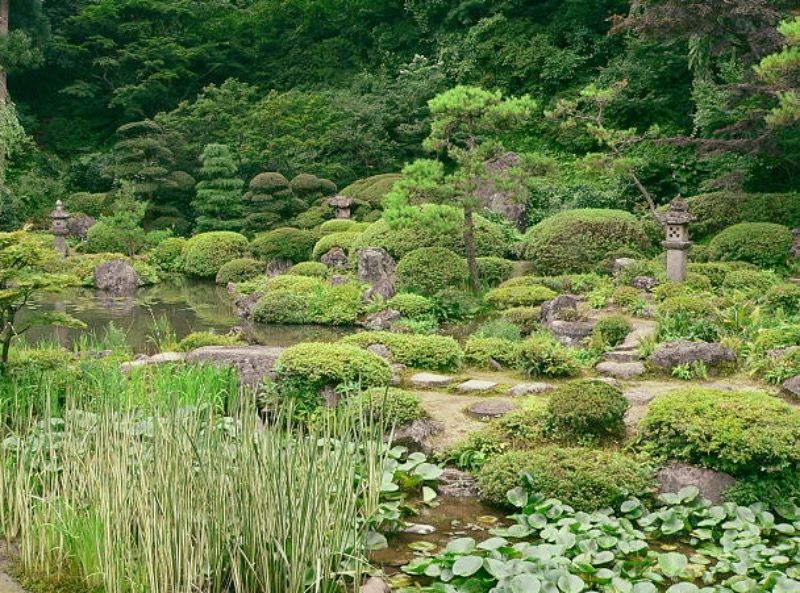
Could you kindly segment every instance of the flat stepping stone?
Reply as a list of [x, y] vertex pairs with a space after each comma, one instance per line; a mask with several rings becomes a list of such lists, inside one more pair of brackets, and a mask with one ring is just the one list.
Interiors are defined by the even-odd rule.
[[449, 385], [454, 381], [454, 377], [440, 374], [425, 372], [417, 373], [410, 377], [409, 381], [413, 386], [425, 388], [440, 387], [444, 387]]
[[470, 406], [467, 411], [469, 415], [482, 420], [488, 420], [502, 417], [514, 409], [513, 405], [506, 401], [493, 399], [478, 402]]
[[535, 383], [523, 383], [513, 386], [507, 391], [507, 395], [514, 397], [519, 397], [527, 395], [541, 394], [554, 389], [556, 387], [552, 384], [541, 382]]
[[640, 360], [638, 352], [631, 350], [614, 350], [604, 354], [603, 359], [605, 361], [612, 362], [625, 363], [636, 362]]
[[646, 369], [642, 362], [615, 362], [605, 361], [600, 363], [596, 366], [596, 370], [601, 373], [607, 375], [620, 379], [629, 379], [644, 374]]
[[470, 393], [490, 391], [497, 387], [498, 383], [491, 381], [474, 379], [470, 379], [460, 384], [456, 387], [456, 390], [463, 393]]
[[645, 405], [652, 401], [655, 397], [655, 394], [645, 391], [628, 391], [623, 394], [626, 399], [633, 405]]

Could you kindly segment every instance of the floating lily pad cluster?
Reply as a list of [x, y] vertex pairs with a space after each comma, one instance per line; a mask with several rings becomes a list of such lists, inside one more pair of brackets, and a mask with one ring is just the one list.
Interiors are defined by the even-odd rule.
[[770, 513], [763, 504], [746, 507], [730, 503], [715, 505], [699, 497], [696, 487], [687, 487], [676, 494], [661, 494], [656, 508], [649, 510], [637, 499], [626, 500], [617, 511], [606, 509], [592, 513], [578, 512], [554, 499], [532, 496], [520, 487], [509, 492], [508, 498], [520, 511], [511, 517], [513, 525], [492, 530], [492, 538], [479, 543], [471, 538], [453, 539], [439, 555], [419, 557], [402, 569], [426, 585], [403, 590], [436, 593], [800, 593], [800, 507], [789, 504]]

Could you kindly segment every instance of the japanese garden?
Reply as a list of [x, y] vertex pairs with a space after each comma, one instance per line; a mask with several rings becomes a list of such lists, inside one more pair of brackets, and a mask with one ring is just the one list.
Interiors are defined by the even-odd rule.
[[0, 593], [800, 593], [800, 8], [786, 0], [0, 0]]

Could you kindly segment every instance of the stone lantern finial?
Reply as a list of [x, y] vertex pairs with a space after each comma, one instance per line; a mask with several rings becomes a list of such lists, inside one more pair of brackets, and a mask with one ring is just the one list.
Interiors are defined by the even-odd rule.
[[68, 233], [68, 222], [70, 218], [70, 214], [65, 211], [61, 200], [56, 201], [55, 208], [50, 214], [52, 232], [55, 238], [55, 248], [64, 258], [68, 251], [66, 241], [66, 237]]
[[683, 199], [679, 197], [672, 200], [669, 210], [660, 218], [665, 230], [666, 237], [662, 244], [666, 250], [667, 258], [667, 279], [673, 282], [682, 282], [686, 279], [688, 264], [688, 250], [692, 244], [689, 238], [688, 225], [698, 218], [689, 212], [688, 203]]

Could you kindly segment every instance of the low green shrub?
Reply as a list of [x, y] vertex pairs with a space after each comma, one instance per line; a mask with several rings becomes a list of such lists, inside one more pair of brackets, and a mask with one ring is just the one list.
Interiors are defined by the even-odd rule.
[[403, 177], [398, 173], [388, 173], [367, 177], [356, 181], [341, 190], [340, 194], [355, 200], [362, 201], [374, 208], [381, 208], [383, 197], [391, 190], [395, 182]]
[[117, 253], [99, 253], [97, 254], [83, 254], [71, 256], [63, 260], [63, 269], [52, 271], [73, 275], [78, 283], [83, 286], [94, 287], [95, 282], [94, 273], [95, 268], [99, 265], [106, 262], [120, 260], [129, 261], [128, 258]]
[[342, 284], [331, 286], [317, 277], [284, 275], [269, 279], [256, 291], [263, 294], [254, 310], [254, 319], [260, 323], [293, 324], [353, 325], [366, 309], [363, 300], [363, 286], [353, 283]]
[[434, 304], [434, 309], [435, 317], [441, 321], [446, 322], [457, 322], [472, 319], [481, 314], [485, 309], [483, 301], [480, 297], [462, 289], [448, 288], [433, 295], [431, 299]]
[[161, 280], [158, 270], [147, 262], [141, 259], [136, 259], [131, 262], [131, 264], [138, 276], [140, 286], [148, 286], [158, 284]]
[[601, 381], [586, 380], [572, 382], [559, 386], [551, 393], [547, 406], [547, 426], [557, 437], [597, 438], [618, 437], [624, 433], [624, 417], [630, 405], [619, 389]]
[[699, 218], [690, 228], [693, 236], [699, 239], [709, 236], [738, 223], [751, 222], [779, 223], [792, 228], [800, 225], [800, 196], [796, 193], [749, 193], [722, 191], [694, 196], [687, 199], [691, 212]]
[[800, 410], [764, 392], [733, 392], [704, 388], [686, 388], [667, 393], [652, 402], [640, 427], [640, 442], [644, 449], [661, 457], [680, 460], [740, 476], [766, 471], [776, 471], [795, 466], [800, 460]]
[[601, 283], [605, 281], [604, 277], [594, 273], [588, 273], [586, 274], [569, 274], [554, 276], [533, 276], [529, 275], [513, 277], [501, 284], [501, 288], [521, 286], [544, 286], [558, 293], [585, 294], [597, 288]]
[[533, 286], [498, 287], [486, 293], [485, 301], [497, 309], [508, 309], [514, 307], [528, 307], [539, 305], [544, 302], [554, 298], [558, 295], [552, 290], [543, 286], [531, 285]]
[[254, 320], [260, 323], [273, 324], [302, 325], [312, 323], [309, 311], [311, 300], [314, 295], [293, 292], [286, 290], [275, 290], [266, 293], [259, 300], [253, 312]]
[[250, 258], [240, 258], [229, 261], [222, 266], [216, 276], [216, 283], [220, 285], [226, 285], [230, 282], [240, 282], [249, 280], [259, 276], [265, 273], [265, 267], [264, 262]]
[[428, 296], [434, 295], [447, 288], [457, 288], [465, 285], [468, 275], [466, 261], [455, 253], [445, 248], [422, 248], [410, 252], [399, 261], [396, 270], [396, 283], [399, 290], [417, 293]]
[[615, 315], [600, 319], [594, 328], [591, 339], [593, 343], [607, 347], [614, 347], [624, 341], [633, 328], [628, 318], [620, 315]]
[[185, 247], [187, 240], [181, 237], [173, 237], [160, 242], [149, 254], [149, 261], [160, 270], [164, 272], [173, 273], [179, 273], [183, 271], [183, 267], [182, 252]]
[[775, 285], [781, 282], [780, 276], [770, 271], [760, 270], [736, 270], [727, 274], [723, 283], [723, 288], [729, 290], [738, 290], [756, 293], [762, 295]]
[[787, 380], [800, 374], [800, 348], [788, 348], [785, 352], [759, 357], [751, 363], [751, 371], [767, 380], [769, 382], [775, 384], [780, 384]]
[[309, 390], [318, 391], [324, 387], [345, 384], [359, 384], [364, 388], [388, 385], [393, 374], [387, 362], [378, 356], [354, 345], [339, 343], [324, 343], [306, 342], [287, 348], [280, 356], [275, 367], [277, 379], [288, 387], [285, 392], [290, 393], [292, 388], [297, 388], [307, 393]]
[[188, 352], [206, 346], [229, 346], [243, 343], [237, 335], [222, 335], [211, 332], [194, 332], [181, 339], [177, 346], [177, 350], [181, 352]]
[[346, 283], [330, 286], [325, 286], [323, 290], [315, 292], [309, 304], [309, 310], [312, 322], [323, 325], [346, 326], [354, 326], [365, 309], [363, 298], [364, 290], [360, 284], [352, 283]]
[[549, 446], [530, 451], [512, 451], [496, 457], [479, 472], [478, 481], [482, 496], [491, 503], [508, 507], [507, 491], [520, 486], [548, 498], [556, 498], [578, 510], [593, 512], [604, 507], [615, 506], [632, 496], [647, 498], [653, 485], [652, 472], [648, 467], [621, 453], [592, 449]]
[[314, 245], [312, 253], [312, 257], [318, 260], [329, 251], [335, 248], [339, 248], [349, 253], [356, 239], [359, 235], [359, 232], [353, 231], [346, 231], [344, 232], [335, 232], [322, 236]]
[[641, 291], [631, 286], [619, 286], [615, 288], [611, 298], [612, 302], [617, 305], [629, 309], [636, 307], [645, 301]]
[[418, 395], [402, 389], [390, 387], [374, 387], [346, 398], [339, 402], [334, 410], [321, 408], [317, 412], [311, 423], [317, 423], [334, 413], [339, 417], [344, 416], [350, 419], [346, 425], [350, 426], [358, 426], [359, 418], [368, 423], [382, 423], [388, 428], [403, 426], [427, 417], [427, 413], [424, 408]]
[[328, 267], [320, 262], [307, 261], [309, 262], [300, 262], [291, 267], [288, 273], [292, 275], [320, 278], [324, 278], [328, 273]]
[[732, 272], [740, 270], [757, 270], [758, 268], [752, 264], [744, 262], [731, 261], [727, 262], [689, 263], [688, 270], [691, 273], [701, 274], [707, 277], [711, 282], [713, 288], [718, 288], [722, 286], [727, 275]]
[[401, 313], [402, 316], [413, 319], [425, 318], [431, 316], [434, 311], [434, 305], [431, 300], [423, 296], [411, 293], [398, 293], [387, 302], [388, 307]]
[[786, 324], [774, 327], [766, 328], [760, 328], [753, 337], [750, 346], [751, 351], [760, 357], [770, 350], [798, 345], [800, 345], [800, 324]]
[[800, 284], [792, 283], [782, 283], [770, 287], [767, 291], [763, 298], [764, 302], [769, 308], [774, 310], [781, 309], [788, 314], [800, 312]]
[[514, 263], [510, 260], [497, 257], [477, 257], [478, 274], [483, 287], [494, 287], [511, 278], [514, 272]]
[[320, 225], [319, 229], [322, 234], [325, 235], [333, 233], [345, 232], [353, 230], [360, 225], [357, 221], [350, 219], [333, 219], [325, 222]]
[[223, 231], [218, 231], [199, 234], [186, 241], [182, 254], [185, 273], [202, 278], [214, 278], [224, 264], [231, 260], [243, 257], [248, 249], [248, 241], [244, 236], [238, 233]]
[[537, 272], [547, 275], [570, 273], [591, 272], [602, 268], [610, 255], [623, 249], [638, 253], [647, 252], [652, 246], [641, 224], [632, 214], [618, 210], [596, 209], [578, 209], [561, 212], [538, 223], [526, 235], [525, 258], [532, 262]]
[[289, 227], [279, 228], [257, 235], [250, 244], [250, 250], [254, 258], [264, 261], [282, 260], [297, 263], [310, 259], [315, 240], [314, 234], [306, 230]]
[[658, 306], [658, 313], [662, 316], [666, 316], [684, 312], [697, 316], [708, 317], [712, 317], [716, 312], [716, 308], [713, 302], [708, 298], [698, 295], [696, 296], [675, 296], [669, 297], [662, 301]]
[[785, 266], [792, 239], [791, 231], [783, 225], [770, 223], [740, 223], [727, 228], [714, 237], [709, 245], [709, 255], [713, 260], [726, 261], [742, 261], [751, 263], [764, 268], [780, 268]]
[[521, 369], [531, 376], [540, 377], [568, 377], [577, 374], [579, 367], [573, 351], [569, 348], [560, 344], [557, 340], [547, 333], [538, 333], [521, 342], [519, 352], [519, 364]]
[[525, 334], [529, 334], [539, 330], [541, 326], [540, 322], [541, 318], [541, 311], [539, 307], [512, 307], [501, 312], [502, 319], [512, 323], [519, 328]]
[[520, 341], [522, 334], [520, 327], [506, 319], [500, 318], [487, 321], [478, 328], [472, 336], [482, 338], [501, 338], [512, 341]]
[[382, 344], [388, 348], [395, 362], [417, 368], [439, 370], [454, 370], [461, 366], [463, 358], [463, 352], [457, 341], [448, 336], [411, 334], [402, 334], [384, 331], [374, 331], [370, 332], [362, 332], [348, 336], [342, 339], [342, 343], [354, 345], [364, 348], [377, 344]]
[[734, 485], [727, 489], [724, 493], [725, 500], [744, 506], [748, 506], [756, 503], [767, 504], [770, 508], [783, 507], [788, 503], [800, 504], [800, 470], [797, 467], [778, 472], [755, 474], [738, 479]]
[[465, 362], [469, 365], [482, 368], [495, 369], [494, 363], [509, 368], [516, 368], [519, 363], [519, 356], [520, 342], [508, 340], [500, 337], [485, 337], [469, 336], [465, 346]]

